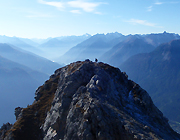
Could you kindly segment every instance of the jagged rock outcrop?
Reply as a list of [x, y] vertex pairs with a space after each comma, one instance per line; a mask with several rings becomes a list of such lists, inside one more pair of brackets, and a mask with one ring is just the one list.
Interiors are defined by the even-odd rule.
[[180, 139], [180, 135], [173, 131], [169, 125], [168, 121], [154, 104], [146, 91], [142, 89], [139, 85], [132, 81], [127, 79], [127, 75], [119, 70], [119, 69], [103, 63], [97, 63], [87, 60], [83, 62], [78, 61], [55, 71], [55, 72], [45, 84], [37, 89], [34, 103], [21, 111], [21, 116], [14, 125], [7, 135], [9, 139], [18, 140], [29, 139], [58, 140], [60, 139], [65, 140], [75, 139], [94, 140], [124, 140], [155, 139], [176, 140]]
[[22, 116], [22, 112], [23, 108], [19, 107], [17, 107], [16, 109], [15, 107], [15, 111], [14, 115], [16, 116], [16, 120], [17, 120]]
[[8, 122], [9, 123], [3, 124], [3, 125], [0, 129], [0, 140], [3, 140], [5, 137], [7, 132], [11, 129], [13, 125]]

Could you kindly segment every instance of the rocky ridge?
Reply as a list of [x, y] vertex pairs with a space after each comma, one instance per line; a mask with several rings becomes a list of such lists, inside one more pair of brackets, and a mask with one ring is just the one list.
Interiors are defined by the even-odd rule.
[[71, 139], [104, 140], [109, 140], [124, 139], [128, 140], [150, 139], [148, 140], [155, 139], [176, 140], [180, 139], [180, 135], [173, 131], [173, 129], [169, 126], [168, 121], [154, 104], [147, 92], [134, 82], [128, 79], [126, 73], [122, 73], [119, 69], [103, 63], [101, 62], [97, 63], [87, 60], [82, 62], [78, 61], [57, 70], [55, 72], [45, 84], [37, 89], [35, 96], [35, 100], [33, 104], [24, 109], [16, 108], [17, 121], [10, 130], [9, 130], [2, 136], [4, 139], [17, 140], [29, 139], [57, 140], [62, 139], [67, 140]]

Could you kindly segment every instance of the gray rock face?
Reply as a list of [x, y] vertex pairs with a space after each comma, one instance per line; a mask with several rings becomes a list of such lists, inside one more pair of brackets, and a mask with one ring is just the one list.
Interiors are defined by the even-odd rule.
[[54, 98], [51, 109], [48, 113], [42, 128], [43, 128], [44, 140], [75, 139], [115, 139], [177, 139], [179, 138], [173, 135], [173, 130], [169, 127], [168, 121], [158, 109], [154, 105], [150, 97], [145, 90], [141, 89], [136, 83], [128, 80], [124, 74], [118, 69], [102, 63], [95, 63], [87, 61], [81, 62], [73, 63], [61, 69], [60, 74], [59, 85]]
[[15, 113], [14, 113], [16, 117], [16, 121], [17, 120], [22, 117], [22, 112], [23, 108], [19, 107], [18, 107], [16, 108], [15, 109]]
[[[12, 124], [8, 123], [4, 124], [3, 125], [0, 129], [0, 140], [3, 140], [5, 138], [7, 131], [11, 129], [12, 128]], [[7, 138], [7, 140], [8, 140], [8, 139]]]
[[[53, 140], [72, 140], [76, 139], [89, 140], [115, 140], [120, 139], [124, 140], [155, 139], [176, 140], [180, 139], [180, 135], [173, 131], [169, 125], [168, 121], [154, 104], [147, 92], [138, 85], [132, 81], [127, 79], [127, 75], [119, 70], [119, 69], [100, 62], [98, 63], [87, 61], [82, 62], [78, 61], [79, 62], [72, 63], [56, 71], [55, 74], [51, 76], [49, 81], [48, 81], [36, 91], [36, 99], [30, 109], [23, 109], [20, 121], [24, 122], [29, 121], [27, 112], [33, 112], [33, 105], [38, 107], [43, 100], [43, 94], [52, 94], [48, 92], [41, 93], [44, 89], [49, 90], [54, 85], [53, 81], [57, 81], [58, 76], [58, 82], [54, 97], [51, 102], [51, 106], [48, 112], [46, 108], [45, 118], [42, 123], [38, 124], [40, 132], [34, 139]], [[35, 115], [34, 120], [38, 120], [38, 116], [43, 116], [36, 113], [32, 113], [31, 117]], [[13, 130], [12, 132], [15, 140], [18, 134], [22, 134]], [[32, 133], [35, 131], [31, 125], [32, 129], [27, 129]], [[15, 128], [21, 125], [16, 122]], [[28, 132], [24, 137], [24, 138], [28, 138]], [[23, 123], [23, 127], [26, 128], [26, 123]], [[35, 111], [39, 113], [43, 111]], [[18, 139], [23, 139], [22, 137]]]

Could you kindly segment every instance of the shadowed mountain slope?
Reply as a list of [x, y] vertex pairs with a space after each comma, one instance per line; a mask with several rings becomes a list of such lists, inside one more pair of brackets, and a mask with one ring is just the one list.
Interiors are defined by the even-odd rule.
[[27, 51], [32, 52], [36, 54], [40, 52], [40, 50], [35, 47], [37, 44], [32, 42], [30, 39], [23, 38], [13, 37], [4, 36], [0, 36], [0, 43], [2, 43], [11, 44], [20, 48]]
[[57, 69], [60, 65], [49, 60], [34, 54], [18, 48], [14, 46], [6, 44], [4, 44], [0, 43], [0, 55], [10, 60], [18, 63], [28, 67], [34, 70], [42, 72], [48, 74], [52, 73], [55, 69]]
[[119, 67], [124, 71], [126, 71], [130, 78], [135, 81], [139, 84], [145, 89], [149, 92], [154, 102], [165, 115], [171, 120], [179, 122], [180, 118], [180, 109], [179, 111], [180, 105], [179, 103], [180, 99], [180, 93], [179, 95], [180, 87], [180, 62], [180, 40], [175, 40], [168, 43], [164, 44], [163, 44], [158, 47], [152, 52], [151, 53], [139, 54], [132, 57], [125, 62]]
[[153, 50], [154, 50], [155, 47], [154, 46], [150, 44], [145, 41], [144, 41], [143, 37], [142, 37], [138, 35], [137, 35], [130, 36], [126, 39], [115, 46], [110, 50], [105, 53], [105, 54], [100, 57], [100, 60], [104, 60], [102, 61], [107, 62], [115, 66], [117, 66], [125, 61], [130, 57], [136, 54], [144, 52], [149, 52]]
[[1, 108], [0, 107], [1, 117], [0, 122], [1, 126], [4, 122], [10, 121], [9, 122], [13, 123], [15, 122], [14, 113], [13, 114], [14, 107], [21, 106], [26, 108], [27, 104], [31, 104], [33, 100], [32, 101], [34, 91], [39, 85], [43, 83], [43, 81], [47, 79], [48, 75], [45, 74], [37, 71], [35, 71], [27, 67], [9, 60], [4, 58], [0, 56], [0, 96], [1, 96], [0, 100], [0, 104]]
[[153, 34], [141, 35], [129, 35], [124, 37], [124, 40], [123, 40], [109, 50], [100, 57], [100, 60], [104, 62], [107, 62], [115, 66], [118, 66], [124, 62], [129, 58], [134, 55], [141, 53], [145, 53], [153, 51], [157, 46], [163, 43], [166, 43], [172, 40], [176, 39], [180, 39], [180, 36], [177, 34], [164, 32], [164, 33]]

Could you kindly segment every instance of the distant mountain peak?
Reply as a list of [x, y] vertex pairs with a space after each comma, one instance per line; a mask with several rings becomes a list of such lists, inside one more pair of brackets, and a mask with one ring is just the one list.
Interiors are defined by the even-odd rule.
[[90, 34], [86, 33], [86, 34], [83, 35], [87, 36], [92, 36]]

